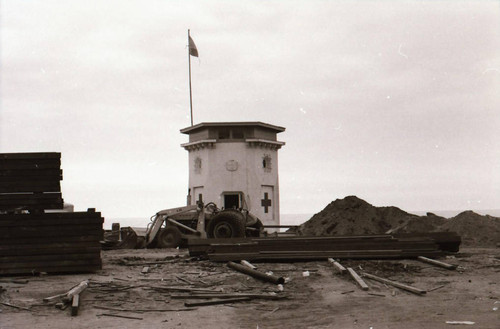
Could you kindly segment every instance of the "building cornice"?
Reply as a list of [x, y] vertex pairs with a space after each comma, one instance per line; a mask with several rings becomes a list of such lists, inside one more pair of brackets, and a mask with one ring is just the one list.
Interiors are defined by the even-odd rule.
[[251, 147], [258, 147], [269, 148], [275, 150], [280, 149], [284, 144], [285, 146], [285, 142], [260, 139], [246, 139], [245, 142]]
[[189, 151], [202, 149], [207, 148], [215, 148], [216, 139], [208, 139], [204, 140], [193, 142], [181, 144], [182, 145], [180, 146]]

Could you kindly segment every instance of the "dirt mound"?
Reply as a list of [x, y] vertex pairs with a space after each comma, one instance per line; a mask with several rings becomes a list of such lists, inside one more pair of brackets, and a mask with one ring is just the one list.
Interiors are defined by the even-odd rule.
[[462, 237], [463, 245], [491, 247], [500, 243], [500, 218], [489, 216], [483, 216], [470, 211], [463, 212], [455, 217], [447, 219], [428, 212], [425, 217], [408, 213], [396, 207], [376, 207], [355, 196], [349, 196], [343, 199], [338, 199], [332, 202], [309, 220], [299, 226], [297, 232], [302, 235], [327, 236], [356, 235], [394, 233], [419, 233], [445, 231], [456, 232]]
[[416, 216], [412, 218], [404, 225], [397, 231], [401, 233], [414, 233], [431, 232], [440, 231], [440, 227], [448, 221], [445, 217], [441, 217], [428, 212], [426, 216]]
[[382, 234], [411, 220], [419, 216], [410, 214], [396, 207], [375, 207], [363, 200], [355, 196], [349, 196], [343, 199], [338, 199], [332, 202], [320, 212], [316, 214], [308, 221], [299, 226], [299, 232], [304, 235], [352, 235], [375, 234]]
[[444, 224], [439, 227], [440, 230], [445, 231], [452, 231], [458, 233], [462, 238], [462, 244], [470, 246], [496, 246], [500, 241], [500, 218], [487, 215], [485, 216], [480, 215], [471, 211], [465, 211], [452, 218], [448, 219]]

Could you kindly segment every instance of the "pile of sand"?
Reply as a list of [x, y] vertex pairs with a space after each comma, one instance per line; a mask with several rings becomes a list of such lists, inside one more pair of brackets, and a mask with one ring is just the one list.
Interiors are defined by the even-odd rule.
[[453, 231], [462, 236], [463, 244], [469, 246], [494, 246], [500, 242], [500, 218], [489, 216], [482, 216], [471, 211], [464, 212], [455, 217], [447, 219], [428, 212], [426, 216], [420, 216], [406, 212], [396, 207], [376, 207], [355, 196], [349, 196], [343, 199], [338, 199], [332, 202], [309, 220], [298, 227], [298, 234], [302, 235], [325, 236], [357, 235], [372, 234], [383, 234], [389, 232], [396, 232], [407, 233], [420, 232]]

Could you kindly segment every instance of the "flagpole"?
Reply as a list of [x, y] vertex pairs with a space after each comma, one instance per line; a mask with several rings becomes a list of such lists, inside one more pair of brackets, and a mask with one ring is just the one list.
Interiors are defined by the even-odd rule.
[[191, 77], [191, 64], [190, 57], [191, 59], [190, 48], [190, 42], [189, 44], [190, 38], [190, 31], [188, 28], [188, 57], [189, 75], [189, 86], [190, 104], [190, 110], [191, 126], [193, 126], [193, 115], [192, 100], [192, 96]]

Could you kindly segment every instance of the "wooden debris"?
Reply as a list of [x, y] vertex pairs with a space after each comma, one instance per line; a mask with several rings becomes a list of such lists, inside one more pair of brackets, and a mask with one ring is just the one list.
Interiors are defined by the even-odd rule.
[[341, 294], [347, 294], [352, 293], [355, 291], [353, 290], [348, 290], [350, 291], [341, 292]]
[[22, 284], [26, 284], [30, 282], [27, 280], [13, 279], [9, 279], [11, 280], [0, 280], [0, 282], [5, 283], [9, 283]]
[[246, 297], [254, 299], [260, 299], [277, 300], [287, 298], [287, 296], [274, 294], [273, 295], [269, 294], [253, 294], [231, 293], [225, 294], [221, 293], [211, 294], [204, 294], [175, 295], [169, 296], [173, 299], [200, 299], [221, 298], [219, 299], [226, 298], [235, 298]]
[[0, 302], [1, 305], [2, 303], [2, 305], [18, 309], [23, 310], [32, 311], [28, 308], [18, 306], [5, 302]]
[[94, 308], [99, 309], [114, 311], [125, 312], [136, 312], [140, 313], [149, 312], [171, 312], [186, 311], [190, 311], [194, 310], [193, 308], [185, 309], [187, 308], [177, 309], [132, 309], [120, 308], [101, 306], [94, 306]]
[[230, 298], [226, 299], [214, 300], [202, 302], [197, 302], [191, 303], [187, 302], [183, 304], [187, 307], [200, 306], [205, 306], [223, 304], [233, 303], [238, 302], [249, 301], [252, 299], [248, 297], [240, 297], [238, 298]]
[[276, 284], [284, 284], [285, 282], [284, 278], [273, 275], [269, 275], [265, 273], [254, 270], [246, 266], [241, 265], [230, 261], [227, 265], [231, 268], [238, 271], [264, 281], [269, 282]]
[[447, 321], [444, 323], [452, 325], [474, 325], [475, 323], [476, 322], [468, 321]]
[[189, 284], [194, 285], [194, 283], [180, 276], [176, 276], [177, 279], [181, 281], [185, 282]]
[[46, 303], [52, 302], [56, 300], [60, 299], [66, 296], [66, 293], [62, 293], [64, 294], [60, 294], [44, 298], [43, 297], [43, 302]]
[[145, 268], [144, 266], [141, 272], [142, 274], [146, 274], [149, 273], [149, 268], [150, 270], [149, 266], [145, 266]]
[[220, 291], [221, 290], [217, 290], [205, 288], [193, 288], [189, 287], [169, 286], [155, 286], [157, 287], [152, 287], [152, 289], [157, 290], [177, 291], [182, 292], [204, 292], [219, 293]]
[[71, 312], [71, 316], [76, 316], [78, 314], [79, 304], [80, 296], [79, 294], [75, 294], [72, 299]]
[[332, 258], [328, 258], [328, 262], [332, 264], [338, 273], [343, 274], [347, 273], [347, 269], [339, 263]]
[[422, 256], [418, 256], [417, 259], [423, 262], [427, 263], [444, 268], [448, 269], [449, 270], [453, 270], [457, 269], [458, 265], [454, 265], [446, 263], [432, 259]]
[[245, 260], [241, 260], [240, 263], [243, 265], [255, 270], [256, 268], [257, 270], [257, 267], [249, 262]]
[[363, 273], [363, 277], [364, 277], [377, 281], [391, 285], [400, 289], [404, 290], [420, 295], [426, 294], [426, 290], [424, 290], [407, 285], [397, 282], [382, 278], [371, 274], [365, 273]]
[[88, 287], [89, 282], [90, 281], [86, 280], [84, 281], [83, 281], [79, 284], [67, 292], [66, 295], [65, 299], [69, 302], [73, 300], [74, 296], [78, 295]]
[[143, 318], [138, 317], [126, 316], [115, 314], [106, 313], [103, 313], [98, 315], [99, 316], [103, 316], [116, 317], [130, 319], [143, 320]]
[[441, 285], [436, 287], [426, 290], [428, 291], [426, 292], [429, 292], [437, 290], [442, 288], [446, 286], [447, 285]]
[[69, 305], [69, 303], [65, 302], [58, 302], [60, 303], [56, 303], [55, 306], [57, 308], [61, 310], [65, 310]]
[[369, 292], [368, 291], [368, 295], [376, 296], [381, 297], [386, 297], [386, 295], [382, 294], [375, 293]]
[[347, 270], [352, 278], [355, 280], [359, 287], [363, 290], [368, 290], [369, 288], [368, 286], [355, 271], [351, 268], [347, 268]]

